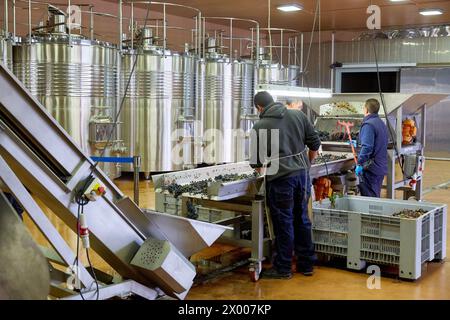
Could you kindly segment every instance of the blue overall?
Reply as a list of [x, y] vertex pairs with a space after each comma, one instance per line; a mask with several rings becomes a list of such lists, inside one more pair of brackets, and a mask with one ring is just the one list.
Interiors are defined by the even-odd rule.
[[359, 186], [361, 195], [369, 197], [380, 197], [381, 190], [384, 177], [387, 173], [388, 167], [387, 149], [388, 145], [388, 130], [386, 125], [377, 114], [370, 114], [364, 118], [359, 137], [359, 143], [361, 147], [357, 162], [364, 167]]
[[298, 175], [287, 177], [283, 177], [267, 182], [267, 191], [268, 203], [276, 237], [275, 242], [275, 251], [273, 263], [274, 267], [281, 273], [291, 273], [293, 251], [297, 258], [297, 270], [304, 271], [310, 270], [317, 259], [315, 255], [312, 239], [311, 223], [308, 214], [308, 202], [311, 192], [311, 184], [309, 174], [306, 170], [301, 170]]

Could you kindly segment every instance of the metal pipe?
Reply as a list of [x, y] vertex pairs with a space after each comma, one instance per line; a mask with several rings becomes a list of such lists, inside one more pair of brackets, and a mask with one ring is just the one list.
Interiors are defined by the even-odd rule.
[[233, 56], [233, 21], [234, 20], [230, 19], [230, 63], [232, 62]]
[[166, 58], [166, 51], [167, 41], [166, 37], [167, 33], [166, 26], [167, 26], [166, 19], [166, 4], [163, 4], [163, 42], [164, 58]]
[[196, 16], [194, 17], [195, 23], [195, 37], [194, 35], [194, 31], [192, 31], [191, 40], [192, 43], [195, 44], [195, 55], [199, 56], [198, 55], [198, 46], [197, 48], [198, 42], [198, 16]]
[[[335, 34], [333, 31], [332, 35], [331, 54], [331, 63], [332, 65], [335, 61]], [[334, 68], [331, 68], [330, 82], [331, 92], [334, 92]]]
[[71, 46], [71, 16], [71, 0], [68, 0], [68, 10], [69, 8], [68, 17], [68, 38], [69, 46]]
[[292, 64], [291, 63], [291, 48], [292, 38], [288, 38], [288, 65]]
[[[450, 158], [445, 158], [433, 157], [429, 157], [425, 156], [426, 160], [441, 161], [450, 161]], [[450, 184], [450, 180], [449, 182], [445, 183], [446, 184]]]
[[134, 156], [133, 159], [133, 170], [134, 174], [133, 178], [134, 186], [133, 190], [134, 192], [134, 201], [139, 207], [139, 176], [141, 164], [141, 157], [139, 156]]
[[8, 17], [9, 10], [8, 5], [8, 0], [3, 0], [5, 1], [4, 6], [5, 9], [4, 14], [4, 30], [7, 35], [8, 33], [9, 24]]
[[319, 13], [318, 22], [318, 41], [319, 55], [318, 59], [319, 63], [318, 67], [319, 75], [319, 88], [322, 88], [322, 82], [321, 84], [322, 77], [322, 73], [321, 75], [322, 69], [322, 63], [321, 40], [321, 0], [318, 0], [318, 9]]
[[13, 0], [13, 42], [15, 45], [16, 31], [16, 5], [15, 1], [17, 0]]
[[134, 3], [131, 3], [131, 49], [133, 52], [134, 46], [134, 39], [135, 35], [134, 24]]
[[201, 56], [205, 57], [206, 51], [205, 53], [206, 47], [206, 46], [204, 42], [205, 40], [206, 32], [205, 34], [206, 30], [206, 18], [203, 18], [203, 28], [202, 26], [203, 32], [202, 38], [203, 44], [203, 55]]
[[283, 32], [283, 30], [281, 30], [280, 35], [280, 47], [281, 45], [280, 54], [280, 66], [283, 65], [283, 35], [284, 37]]
[[294, 41], [294, 65], [298, 65], [297, 49], [298, 43], [298, 36], [295, 36]]
[[302, 81], [301, 85], [303, 88], [304, 84], [304, 76], [303, 72], [304, 70], [303, 66], [304, 60], [304, 35], [305, 34], [301, 33], [301, 50], [300, 55], [301, 53], [300, 63], [302, 78], [301, 76]]
[[94, 19], [93, 10], [93, 6], [90, 6], [90, 36], [91, 40], [94, 40]]
[[242, 41], [244, 40], [240, 39], [239, 40], [239, 57], [242, 57], [243, 53], [242, 55]]
[[119, 0], [119, 51], [121, 52], [123, 48], [123, 28], [122, 24], [123, 18], [122, 6], [123, 6], [122, 0]]
[[251, 46], [250, 50], [251, 50], [250, 56], [251, 60], [255, 59], [253, 58], [254, 54], [254, 32], [252, 27], [251, 29]]
[[29, 43], [31, 44], [32, 37], [31, 33], [32, 31], [31, 22], [32, 24], [31, 20], [32, 18], [31, 7], [31, 0], [29, 0], [28, 3], [28, 25], [29, 39]]
[[197, 33], [198, 39], [198, 56], [200, 56], [201, 52], [200, 53], [201, 47], [201, 42], [202, 28], [201, 23], [202, 15], [200, 11], [198, 14], [198, 31], [197, 29], [198, 35]]
[[[256, 55], [257, 53], [256, 60], [256, 67], [259, 67], [260, 57], [259, 51], [260, 49], [260, 34], [259, 23], [257, 24], [256, 33]], [[256, 85], [256, 80], [255, 83]]]

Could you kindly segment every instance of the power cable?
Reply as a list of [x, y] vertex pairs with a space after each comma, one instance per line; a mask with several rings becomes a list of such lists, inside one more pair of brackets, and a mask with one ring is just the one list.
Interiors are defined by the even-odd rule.
[[[404, 174], [404, 168], [400, 153], [398, 147], [395, 132], [389, 120], [388, 114], [385, 101], [383, 92], [382, 91], [381, 78], [378, 58], [376, 45], [375, 36], [372, 36], [372, 42], [376, 67], [377, 79], [378, 87], [378, 91], [383, 109], [385, 114], [387, 127], [388, 127], [389, 134], [393, 142], [394, 149], [396, 153], [396, 159], [397, 157], [403, 176]], [[401, 121], [401, 119], [397, 119], [397, 121]], [[375, 35], [375, 28], [373, 34]]]
[[[308, 91], [308, 99], [310, 109], [312, 106], [312, 100], [311, 98], [309, 82], [307, 77], [308, 77], [310, 57], [311, 53], [312, 45], [314, 38], [315, 31], [320, 9], [320, 0], [316, 0], [316, 4], [314, 17], [312, 29], [309, 43], [307, 56], [305, 66], [303, 69], [303, 71], [299, 72], [293, 80], [295, 80], [301, 76], [303, 81], [305, 82], [306, 87]], [[320, 28], [319, 30], [319, 35], [320, 33]]]
[[[118, 111], [115, 116], [112, 128], [108, 135], [108, 138], [105, 145], [100, 154], [99, 158], [102, 158], [105, 154], [108, 147], [111, 142], [113, 135], [117, 128], [119, 118], [124, 106], [125, 99], [127, 95], [132, 78], [134, 74], [138, 59], [138, 55], [137, 53], [129, 76], [128, 77], [123, 96], [121, 100], [120, 106]], [[150, 9], [150, 2], [147, 6], [146, 16], [145, 17], [143, 30], [147, 27]], [[138, 48], [143, 49], [144, 37], [142, 32], [139, 37], [139, 43]], [[100, 161], [96, 161], [95, 163], [91, 168], [89, 176], [90, 178], [97, 167]], [[89, 182], [89, 178], [87, 178], [82, 190], [84, 190]], [[122, 44], [119, 44], [121, 49]]]
[[89, 265], [95, 281], [96, 287], [96, 300], [99, 300], [99, 284], [96, 275], [95, 271], [91, 262], [89, 254], [89, 251], [86, 247], [86, 254]]
[[[78, 272], [79, 260], [80, 221], [80, 215], [84, 214], [84, 206], [90, 202], [83, 193], [90, 182], [94, 171], [100, 162], [96, 161], [94, 165], [91, 165], [91, 170], [82, 187], [77, 192], [75, 196], [75, 201], [78, 205], [77, 226], [77, 251], [74, 265], [76, 265]], [[119, 118], [124, 106], [125, 99], [127, 95], [133, 74], [134, 75], [138, 59], [138, 53], [137, 53], [129, 76], [126, 85], [119, 109], [115, 116], [113, 127], [109, 133], [107, 141], [100, 155], [100, 158], [104, 156], [106, 150], [111, 142], [114, 132], [116, 131]], [[96, 285], [96, 299], [99, 300], [99, 285], [89, 254], [89, 249], [86, 248], [87, 259]], [[144, 30], [147, 26], [150, 9], [150, 3], [148, 3], [144, 24]], [[142, 32], [139, 37], [139, 44], [138, 48], [143, 48], [144, 37]], [[86, 300], [80, 287], [80, 295], [83, 300]], [[123, 45], [119, 43], [120, 47]]]

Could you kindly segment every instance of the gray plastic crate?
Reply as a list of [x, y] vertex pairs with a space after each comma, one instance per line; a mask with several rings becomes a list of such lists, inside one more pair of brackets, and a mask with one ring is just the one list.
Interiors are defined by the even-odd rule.
[[[155, 192], [155, 207], [156, 211], [180, 216], [182, 215], [182, 197], [176, 198], [167, 192]], [[197, 220], [202, 221], [213, 223], [227, 219], [236, 217], [237, 213], [232, 211], [222, 210], [212, 208], [208, 208], [200, 205], [196, 205], [197, 212], [198, 216]]]
[[197, 220], [213, 223], [236, 217], [236, 212], [211, 208], [205, 207], [199, 205], [197, 206], [196, 207], [198, 216]]
[[[330, 202], [314, 203], [313, 208], [313, 235], [316, 251], [328, 255], [346, 256], [348, 268], [360, 270], [368, 263], [399, 266], [399, 277], [417, 280], [421, 275], [421, 267], [424, 262], [445, 258], [446, 248], [446, 232], [447, 210], [445, 205], [417, 202], [382, 199], [349, 196], [337, 199], [333, 210]], [[427, 213], [416, 219], [406, 219], [392, 216], [403, 209], [425, 209]]]
[[435, 213], [434, 220], [434, 250], [435, 258], [440, 260], [446, 257], [446, 253], [445, 249], [446, 237], [446, 221], [447, 217], [445, 212], [447, 211], [441, 210]]
[[316, 246], [316, 250], [330, 255], [341, 256], [347, 256], [348, 242], [348, 215], [332, 212], [328, 210], [316, 210], [314, 213], [313, 228], [314, 230], [313, 235], [313, 239]]
[[174, 196], [167, 192], [163, 191], [159, 192], [155, 192], [155, 207], [156, 211], [180, 216], [182, 212], [182, 197], [176, 198]]

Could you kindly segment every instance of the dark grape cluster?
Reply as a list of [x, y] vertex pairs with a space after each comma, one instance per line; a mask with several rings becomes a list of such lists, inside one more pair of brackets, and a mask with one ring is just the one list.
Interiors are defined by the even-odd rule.
[[317, 131], [318, 134], [321, 141], [330, 141], [330, 133], [325, 131]]
[[[343, 132], [339, 132], [331, 134], [328, 132], [322, 131], [318, 131], [319, 137], [321, 141], [336, 141], [334, 142], [342, 141], [346, 141], [348, 140], [348, 136], [347, 134]], [[352, 140], [358, 140], [359, 136], [359, 132], [351, 132], [351, 136]]]
[[165, 186], [163, 189], [166, 190], [176, 198], [177, 198], [184, 193], [199, 194], [206, 194], [207, 192], [207, 188], [209, 183], [212, 182], [212, 178], [207, 180], [203, 180], [190, 183], [191, 184], [181, 185], [174, 182], [173, 182]]
[[325, 154], [319, 157], [315, 160], [315, 164], [322, 164], [334, 161], [346, 159], [347, 157], [348, 156], [344, 155], [339, 156], [330, 154]]
[[209, 184], [214, 181], [229, 182], [249, 179], [258, 177], [259, 175], [256, 171], [251, 174], [226, 174], [215, 176], [214, 180], [210, 178], [211, 179], [196, 181], [185, 185], [181, 185], [174, 182], [166, 185], [163, 189], [166, 190], [176, 198], [177, 198], [184, 193], [197, 194], [207, 194], [207, 189]]
[[197, 218], [198, 220], [198, 215], [196, 206], [191, 202], [193, 201], [187, 201], [186, 206], [187, 204], [187, 218], [196, 220]]
[[254, 173], [250, 174], [229, 174], [219, 175], [215, 177], [215, 181], [228, 182], [243, 180], [245, 180], [253, 178], [258, 177], [258, 173], [255, 171]]

